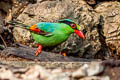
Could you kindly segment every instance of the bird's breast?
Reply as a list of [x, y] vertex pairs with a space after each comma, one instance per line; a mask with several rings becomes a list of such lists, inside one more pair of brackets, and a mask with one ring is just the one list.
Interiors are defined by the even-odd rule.
[[60, 33], [57, 33], [49, 37], [44, 36], [33, 33], [32, 34], [33, 38], [35, 41], [43, 46], [55, 46], [62, 43], [63, 42], [68, 39], [69, 35], [67, 35], [62, 33], [58, 34]]

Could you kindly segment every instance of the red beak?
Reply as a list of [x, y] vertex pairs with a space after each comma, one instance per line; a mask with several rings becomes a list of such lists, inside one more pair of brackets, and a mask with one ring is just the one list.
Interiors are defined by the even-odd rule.
[[74, 30], [74, 33], [78, 35], [79, 36], [81, 37], [79, 38], [85, 39], [85, 37], [83, 33], [82, 32], [78, 30]]

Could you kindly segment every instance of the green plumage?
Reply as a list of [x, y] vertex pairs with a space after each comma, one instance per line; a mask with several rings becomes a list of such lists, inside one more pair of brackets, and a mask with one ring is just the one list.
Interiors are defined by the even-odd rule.
[[54, 46], [59, 44], [63, 42], [68, 39], [68, 38], [72, 32], [74, 32], [72, 28], [70, 27], [69, 26], [69, 25], [62, 23], [46, 23], [42, 22], [42, 23], [37, 24], [38, 29], [42, 30], [43, 31], [47, 32], [49, 33], [45, 35], [41, 35], [34, 33], [36, 32], [32, 32], [33, 39], [38, 43], [39, 43], [43, 46]]
[[29, 30], [30, 28], [32, 36], [34, 40], [38, 43], [43, 46], [54, 46], [59, 44], [63, 42], [68, 39], [69, 35], [70, 37], [70, 34], [74, 32], [74, 29], [69, 25], [71, 24], [75, 24], [77, 30], [78, 29], [79, 31], [79, 26], [76, 24], [71, 20], [67, 19], [62, 19], [64, 20], [59, 20], [59, 22], [57, 23], [43, 22], [41, 22], [33, 26], [36, 26], [34, 30], [34, 27], [32, 30], [31, 28], [33, 27], [28, 27]]

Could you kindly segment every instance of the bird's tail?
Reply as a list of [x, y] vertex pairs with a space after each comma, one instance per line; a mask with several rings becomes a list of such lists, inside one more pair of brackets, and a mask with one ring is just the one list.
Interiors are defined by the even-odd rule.
[[19, 21], [15, 20], [17, 21], [12, 21], [8, 23], [14, 26], [12, 27], [19, 27], [27, 29], [29, 29], [30, 26], [26, 24], [22, 23], [24, 22]]

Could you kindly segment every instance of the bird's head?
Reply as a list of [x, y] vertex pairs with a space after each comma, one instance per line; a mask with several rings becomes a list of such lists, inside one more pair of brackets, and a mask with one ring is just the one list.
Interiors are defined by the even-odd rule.
[[58, 21], [59, 23], [63, 23], [69, 25], [74, 31], [74, 33], [78, 35], [79, 36], [81, 37], [79, 38], [85, 39], [85, 37], [83, 33], [81, 32], [79, 28], [80, 28], [78, 24], [77, 24], [73, 21], [69, 19], [63, 19]]

